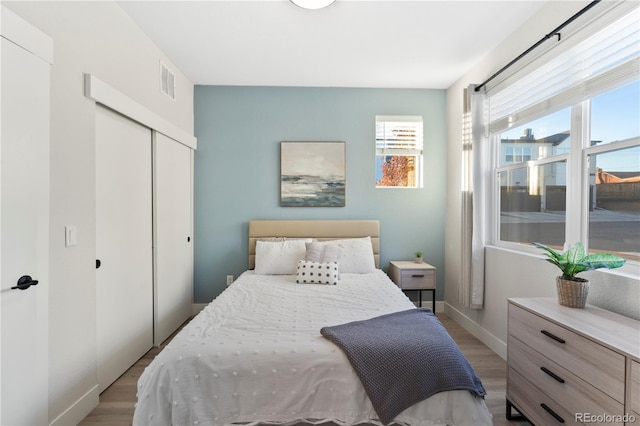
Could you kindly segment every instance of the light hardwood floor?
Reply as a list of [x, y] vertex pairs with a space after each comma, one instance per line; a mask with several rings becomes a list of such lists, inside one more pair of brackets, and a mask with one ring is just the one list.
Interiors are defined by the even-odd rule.
[[[455, 322], [442, 314], [438, 314], [438, 317], [467, 358], [482, 381], [487, 392], [486, 401], [488, 407], [494, 418], [494, 426], [500, 426], [514, 425], [529, 426], [529, 422], [517, 421], [509, 421], [505, 417], [506, 362]], [[85, 426], [129, 426], [132, 422], [134, 407], [136, 400], [136, 383], [143, 370], [161, 350], [163, 346], [152, 349], [107, 389], [100, 396], [100, 404], [79, 424]]]

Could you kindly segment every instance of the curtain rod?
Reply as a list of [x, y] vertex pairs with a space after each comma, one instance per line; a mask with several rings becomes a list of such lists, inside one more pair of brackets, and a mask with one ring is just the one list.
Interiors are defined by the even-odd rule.
[[488, 83], [513, 65], [533, 50], [549, 39], [556, 36], [558, 37], [558, 41], [560, 41], [561, 37], [560, 29], [561, 30], [582, 15], [601, 1], [602, 0], [594, 0], [581, 10], [565, 21], [563, 23], [526, 50], [506, 65], [499, 70], [486, 80], [475, 88], [476, 93], [477, 92]]

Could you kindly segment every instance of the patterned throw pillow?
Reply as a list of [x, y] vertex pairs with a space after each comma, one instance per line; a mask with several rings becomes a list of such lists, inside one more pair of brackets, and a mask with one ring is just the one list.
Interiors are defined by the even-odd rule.
[[335, 285], [338, 281], [338, 262], [331, 262], [323, 263], [303, 260], [299, 260], [298, 263], [296, 277], [296, 283], [301, 284], [322, 284]]

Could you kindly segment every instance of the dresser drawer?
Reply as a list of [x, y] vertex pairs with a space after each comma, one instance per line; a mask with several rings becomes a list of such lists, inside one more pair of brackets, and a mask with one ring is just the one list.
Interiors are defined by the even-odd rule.
[[401, 283], [400, 287], [403, 289], [432, 289], [436, 288], [435, 275], [435, 270], [413, 269], [403, 269], [401, 273]]
[[624, 412], [624, 405], [615, 400], [595, 387], [589, 384], [517, 339], [510, 335], [508, 339], [508, 365], [524, 377], [547, 396], [556, 401], [562, 401], [562, 407], [571, 413], [595, 413], [622, 416]]
[[509, 335], [521, 341], [534, 348], [539, 352], [559, 365], [610, 396], [620, 403], [624, 404], [625, 374], [625, 357], [597, 343], [517, 306], [510, 304], [508, 318]]
[[526, 417], [534, 424], [540, 426], [565, 425], [580, 425], [581, 423], [575, 421], [575, 414], [564, 408], [560, 403], [549, 397], [533, 385], [513, 368], [509, 367], [507, 372], [508, 376], [507, 387], [507, 397], [515, 406], [518, 411]]

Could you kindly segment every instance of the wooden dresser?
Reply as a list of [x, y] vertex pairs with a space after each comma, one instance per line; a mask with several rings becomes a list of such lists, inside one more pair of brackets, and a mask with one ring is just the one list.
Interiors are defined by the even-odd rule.
[[511, 416], [512, 407], [537, 426], [560, 424], [572, 425], [579, 424], [640, 425], [640, 322], [590, 305], [583, 309], [570, 308], [559, 305], [555, 298], [508, 299], [507, 417]]

